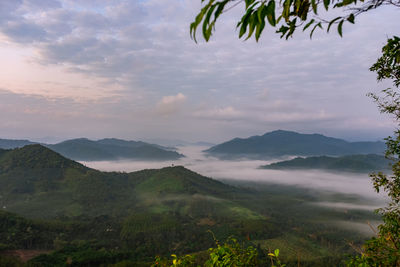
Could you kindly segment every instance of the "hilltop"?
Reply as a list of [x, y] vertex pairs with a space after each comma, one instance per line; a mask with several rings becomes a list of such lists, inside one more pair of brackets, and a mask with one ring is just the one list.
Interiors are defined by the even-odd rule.
[[204, 151], [213, 156], [227, 158], [238, 157], [267, 158], [291, 155], [304, 156], [313, 156], [326, 155], [335, 156], [357, 154], [383, 154], [386, 145], [382, 142], [348, 142], [344, 140], [325, 136], [320, 134], [302, 134], [290, 131], [277, 130], [272, 132], [267, 133], [261, 136], [254, 136], [247, 138], [236, 138], [221, 144], [212, 147]]

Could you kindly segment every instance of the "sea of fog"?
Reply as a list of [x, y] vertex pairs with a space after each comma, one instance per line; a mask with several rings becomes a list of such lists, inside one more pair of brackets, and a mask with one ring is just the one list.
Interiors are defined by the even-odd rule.
[[221, 160], [214, 157], [206, 156], [202, 151], [208, 147], [194, 146], [183, 146], [178, 148], [178, 152], [183, 154], [187, 157], [177, 160], [171, 161], [135, 161], [131, 160], [111, 161], [102, 161], [80, 162], [85, 165], [92, 168], [104, 171], [119, 171], [130, 172], [145, 169], [151, 169], [181, 165], [205, 176], [220, 180], [231, 180], [279, 184], [314, 189], [320, 192], [349, 194], [358, 196], [363, 199], [368, 199], [368, 205], [359, 205], [352, 203], [325, 202], [318, 204], [332, 207], [363, 210], [368, 209], [372, 210], [378, 207], [381, 207], [385, 200], [384, 196], [377, 194], [373, 189], [371, 180], [367, 174], [343, 173], [336, 173], [320, 171], [293, 171], [258, 169], [259, 166], [274, 162], [279, 160]]

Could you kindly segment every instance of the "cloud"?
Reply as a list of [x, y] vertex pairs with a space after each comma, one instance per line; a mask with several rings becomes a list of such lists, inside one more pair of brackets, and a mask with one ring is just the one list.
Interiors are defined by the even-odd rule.
[[[374, 104], [365, 97], [366, 93], [375, 87], [379, 90], [383, 85], [376, 86], [375, 75], [368, 71], [368, 67], [375, 61], [386, 38], [397, 31], [397, 12], [390, 9], [381, 9], [359, 17], [355, 25], [344, 24], [344, 39], [334, 33], [326, 34], [318, 31], [311, 42], [306, 34], [297, 34], [289, 41], [282, 40], [268, 27], [259, 42], [238, 40], [235, 25], [242, 11], [240, 7], [227, 12], [216, 25], [216, 32], [209, 43], [200, 42], [196, 44], [189, 38], [189, 26], [200, 9], [201, 1], [185, 0], [180, 1], [158, 0], [132, 1], [106, 0], [60, 1], [44, 0], [0, 0], [0, 39], [9, 41], [1, 43], [14, 50], [23, 47], [31, 52], [21, 53], [22, 61], [31, 65], [18, 72], [18, 78], [9, 83], [5, 73], [0, 79], [8, 81], [0, 85], [11, 90], [38, 93], [45, 95], [67, 95], [77, 98], [90, 95], [115, 96], [113, 105], [100, 101], [91, 103], [91, 108], [102, 114], [113, 114], [110, 123], [122, 132], [134, 132], [140, 128], [144, 136], [160, 130], [167, 124], [172, 125], [170, 135], [182, 134], [187, 125], [199, 128], [191, 132], [187, 130], [185, 134], [189, 139], [202, 138], [205, 134], [216, 135], [218, 140], [236, 135], [252, 135], [276, 128], [317, 131], [325, 128], [346, 137], [346, 128], [356, 137], [369, 126], [377, 128], [367, 132], [385, 136], [390, 131], [377, 111]], [[34, 74], [38, 70], [48, 71], [50, 79], [44, 75], [41, 81]], [[103, 126], [93, 124], [93, 133], [98, 133]], [[7, 69], [11, 63], [3, 61], [1, 69]], [[48, 82], [59, 81], [59, 86], [50, 86]], [[174, 120], [172, 114], [181, 116], [180, 120]], [[54, 69], [60, 70], [54, 79]], [[58, 93], [47, 93], [52, 90]]]
[[245, 118], [243, 112], [236, 110], [234, 107], [230, 106], [226, 106], [228, 107], [215, 108], [208, 110], [199, 110], [193, 113], [194, 117], [203, 118], [201, 119], [222, 120], [239, 120]]
[[164, 96], [158, 103], [156, 107], [157, 113], [161, 115], [166, 116], [173, 114], [179, 111], [182, 107], [186, 100], [186, 96], [181, 93], [176, 94], [178, 95], [166, 96]]

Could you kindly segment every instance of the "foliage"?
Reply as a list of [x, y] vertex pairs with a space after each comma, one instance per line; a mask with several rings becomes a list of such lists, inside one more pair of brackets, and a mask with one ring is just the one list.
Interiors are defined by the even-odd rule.
[[[377, 80], [380, 81], [384, 79], [388, 79], [393, 80], [394, 85], [399, 88], [400, 82], [400, 38], [396, 36], [392, 38], [388, 39], [387, 43], [382, 49], [382, 55], [377, 61], [369, 70], [374, 71], [378, 74]], [[392, 108], [392, 106], [384, 105], [379, 104], [379, 106], [383, 112], [394, 114], [393, 113], [392, 109], [386, 109], [388, 108]], [[397, 120], [400, 117], [396, 117]]]
[[[324, 24], [328, 33], [333, 24], [337, 25], [338, 34], [342, 37], [343, 27], [343, 23], [348, 22], [354, 24], [357, 16], [370, 10], [378, 8], [385, 5], [392, 5], [396, 7], [400, 7], [400, 0], [297, 0], [219, 0], [201, 0], [204, 5], [196, 17], [194, 22], [190, 26], [190, 33], [192, 38], [196, 41], [196, 33], [198, 26], [202, 25], [202, 33], [205, 40], [208, 42], [215, 28], [216, 22], [223, 13], [231, 9], [244, 2], [245, 11], [237, 26], [239, 30], [239, 39], [247, 34], [246, 40], [253, 36], [258, 41], [267, 23], [277, 29], [277, 33], [281, 34], [281, 38], [288, 38], [292, 36], [295, 31], [300, 27], [304, 31], [308, 29], [311, 37], [317, 28], [323, 29]], [[344, 15], [338, 16], [332, 19], [327, 19], [319, 14], [334, 13], [338, 9], [344, 9]]]
[[[206, 267], [242, 266], [262, 266], [283, 267], [287, 265], [282, 264], [279, 258], [279, 249], [277, 249], [272, 252], [266, 253], [262, 252], [260, 253], [258, 249], [250, 246], [241, 245], [236, 239], [231, 237], [221, 245], [216, 239], [216, 247], [208, 249], [207, 254], [208, 259], [204, 263], [200, 263]], [[200, 266], [196, 262], [196, 256], [190, 254], [179, 257], [172, 253], [172, 265], [169, 261], [157, 256], [152, 266], [152, 267], [163, 266], [179, 267], [194, 266]]]
[[[397, 129], [392, 137], [387, 137], [387, 147], [386, 156], [393, 161], [391, 175], [386, 175], [382, 173], [375, 173], [371, 174], [375, 190], [378, 192], [383, 189], [389, 197], [390, 201], [387, 207], [377, 210], [382, 215], [383, 223], [378, 228], [378, 236], [366, 242], [362, 256], [352, 260], [348, 265], [362, 266], [366, 264], [369, 266], [400, 266], [400, 129]], [[382, 55], [375, 64], [371, 67], [371, 71], [377, 72], [379, 81], [385, 79], [391, 79], [395, 87], [383, 90], [384, 96], [371, 95], [377, 103], [382, 113], [386, 113], [393, 116], [398, 124], [400, 124], [400, 99], [398, 91], [400, 83], [400, 38], [394, 37], [388, 40], [388, 43], [382, 48]]]

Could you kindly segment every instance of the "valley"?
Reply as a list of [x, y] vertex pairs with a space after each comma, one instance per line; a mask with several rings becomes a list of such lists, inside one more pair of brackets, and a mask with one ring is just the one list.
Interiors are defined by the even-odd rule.
[[150, 266], [155, 254], [167, 257], [171, 254], [200, 253], [215, 245], [211, 231], [219, 241], [233, 236], [245, 243], [263, 249], [280, 249], [282, 259], [290, 266], [296, 266], [299, 260], [303, 265], [328, 264], [338, 264], [344, 260], [343, 255], [356, 253], [349, 243], [360, 244], [374, 233], [366, 228], [368, 221], [375, 225], [379, 222], [379, 217], [373, 213], [373, 209], [383, 205], [385, 199], [373, 192], [369, 179], [365, 174], [334, 174], [321, 171], [300, 171], [262, 170], [257, 167], [267, 162], [260, 160], [227, 161], [210, 157], [203, 153], [204, 147], [198, 146], [179, 147], [177, 151], [186, 157], [171, 161], [139, 161], [135, 160], [74, 162], [40, 145], [31, 145], [20, 149], [0, 151], [0, 164], [1, 224], [0, 247], [5, 254], [17, 249], [43, 250], [48, 254], [30, 259], [31, 263], [62, 262], [71, 257], [77, 266], [99, 262], [113, 264], [122, 261]]

